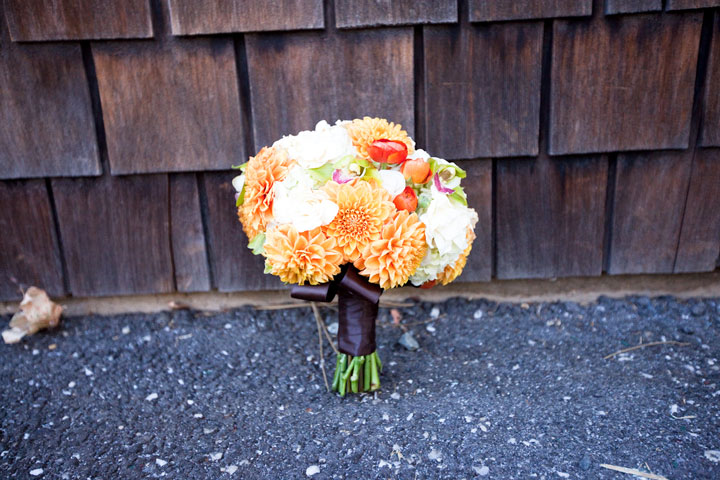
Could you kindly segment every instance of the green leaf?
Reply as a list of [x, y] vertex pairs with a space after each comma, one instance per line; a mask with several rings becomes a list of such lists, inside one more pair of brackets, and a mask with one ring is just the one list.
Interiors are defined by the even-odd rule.
[[259, 233], [249, 242], [248, 247], [252, 250], [253, 254], [258, 255], [262, 254], [264, 249], [264, 245], [266, 237], [264, 233]]
[[271, 274], [272, 272], [272, 268], [267, 260], [265, 262], [264, 270], [264, 274]]
[[323, 185], [329, 181], [335, 169], [332, 163], [327, 163], [320, 167], [311, 169], [306, 169], [311, 178], [318, 184]]
[[245, 185], [243, 185], [243, 187], [236, 201], [236, 207], [237, 207], [241, 206], [244, 202], [245, 189]]
[[431, 202], [431, 198], [430, 195], [423, 193], [418, 198], [418, 209], [419, 209], [423, 210], [427, 208]]
[[370, 166], [365, 169], [365, 173], [364, 174], [361, 178], [366, 181], [373, 179], [378, 181], [381, 182], [381, 178], [379, 175], [379, 171], [373, 167], [371, 166]]
[[439, 173], [445, 170], [452, 169], [454, 174], [453, 177], [457, 177], [461, 179], [466, 178], [467, 175], [465, 170], [464, 170], [452, 162], [448, 162], [447, 164], [441, 163], [436, 158], [432, 157], [428, 161], [431, 168], [432, 174]]
[[462, 187], [459, 186], [454, 189], [455, 190], [452, 194], [448, 195], [450, 200], [454, 200], [466, 206], [468, 205], [467, 202], [467, 197]]
[[231, 166], [231, 168], [236, 170], [240, 170], [244, 172], [249, 162], [245, 162], [245, 163], [235, 166], [236, 165]]

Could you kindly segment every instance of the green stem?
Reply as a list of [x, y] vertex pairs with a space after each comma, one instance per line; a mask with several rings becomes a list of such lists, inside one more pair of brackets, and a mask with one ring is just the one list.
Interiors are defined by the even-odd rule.
[[383, 368], [376, 351], [369, 355], [356, 357], [342, 353], [338, 354], [336, 365], [336, 370], [333, 377], [332, 390], [338, 392], [341, 396], [345, 396], [348, 391], [354, 393], [371, 392], [380, 388], [379, 371]]
[[370, 391], [372, 363], [372, 356], [365, 360], [364, 364], [363, 381], [363, 391]]

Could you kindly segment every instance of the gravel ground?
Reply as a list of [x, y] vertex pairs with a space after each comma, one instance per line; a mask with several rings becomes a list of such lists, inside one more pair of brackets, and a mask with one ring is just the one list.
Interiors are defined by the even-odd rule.
[[[28, 337], [22, 345], [0, 345], [0, 478], [8, 478], [306, 478], [373, 478], [634, 478], [601, 468], [601, 462], [648, 471], [674, 479], [720, 479], [720, 312], [720, 299], [682, 301], [667, 297], [634, 297], [622, 300], [603, 299], [586, 307], [571, 303], [508, 304], [454, 299], [441, 304], [418, 303], [399, 310], [421, 347], [411, 352], [396, 343], [403, 330], [390, 324], [390, 310], [381, 309], [378, 329], [379, 353], [385, 364], [380, 393], [341, 399], [325, 391], [319, 363], [317, 332], [309, 309], [260, 312], [248, 308], [213, 314], [189, 311], [145, 315], [91, 316], [67, 319], [61, 329]], [[672, 340], [689, 344], [645, 347], [604, 360], [605, 355], [636, 344]], [[325, 343], [327, 373], [331, 377], [335, 359]], [[322, 309], [328, 323], [334, 322], [335, 311]]]

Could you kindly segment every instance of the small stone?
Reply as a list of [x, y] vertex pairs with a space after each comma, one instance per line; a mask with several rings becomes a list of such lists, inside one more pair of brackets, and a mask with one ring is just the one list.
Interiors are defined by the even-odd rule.
[[479, 309], [475, 311], [473, 315], [473, 318], [477, 320], [477, 319], [481, 319], [483, 316], [483, 311]]
[[413, 351], [419, 349], [419, 344], [411, 332], [406, 332], [399, 338], [398, 343], [408, 350]]
[[703, 315], [706, 311], [706, 309], [705, 304], [700, 302], [693, 305], [691, 309], [691, 313], [695, 316], [699, 316]]
[[156, 459], [155, 462], [158, 466], [162, 467], [166, 465], [167, 463], [167, 461], [160, 459]]
[[306, 476], [310, 477], [319, 473], [320, 473], [320, 467], [316, 465], [312, 465], [306, 468]]
[[558, 476], [560, 476], [562, 478], [569, 478], [569, 473], [563, 472], [558, 472], [560, 471], [556, 472]]
[[393, 392], [391, 395], [391, 398], [394, 400], [400, 400], [401, 396], [397, 392]]
[[436, 328], [431, 324], [429, 324], [426, 326], [426, 330], [431, 333], [432, 333], [436, 332]]
[[590, 470], [589, 469], [591, 465], [591, 461], [588, 455], [584, 455], [580, 461], [579, 464], [579, 468], [584, 471]]
[[126, 335], [130, 333], [130, 328], [128, 326], [126, 326], [121, 329], [122, 334]]
[[437, 319], [439, 317], [440, 313], [440, 309], [437, 307], [433, 307], [430, 313], [430, 317], [433, 319]]
[[328, 332], [332, 335], [337, 335], [339, 326], [338, 323], [339, 322], [334, 322], [329, 325], [328, 326]]
[[477, 467], [478, 466], [473, 466], [473, 471], [480, 476], [487, 476], [489, 473], [489, 467], [485, 466]]
[[217, 452], [209, 455], [210, 460], [212, 461], [216, 461], [220, 460], [223, 456], [223, 453], [221, 452]]
[[153, 401], [157, 399], [158, 398], [158, 394], [156, 393], [151, 393], [144, 399], [147, 401]]
[[429, 460], [435, 460], [439, 462], [443, 461], [442, 460], [442, 453], [439, 451], [433, 448], [428, 455]]
[[705, 458], [715, 463], [720, 463], [720, 450], [706, 450], [704, 453]]
[[231, 465], [225, 468], [225, 472], [229, 474], [229, 475], [233, 475], [237, 471], [239, 467], [235, 465]]
[[38, 476], [43, 474], [44, 472], [45, 471], [41, 468], [37, 468], [35, 469], [34, 469], [29, 472], [31, 476]]
[[93, 374], [93, 372], [89, 369], [86, 367], [84, 367], [84, 372], [86, 376], [92, 376]]

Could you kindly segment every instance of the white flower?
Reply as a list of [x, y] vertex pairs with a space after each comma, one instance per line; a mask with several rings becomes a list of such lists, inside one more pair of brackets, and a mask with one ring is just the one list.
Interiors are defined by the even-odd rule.
[[312, 180], [307, 174], [302, 167], [296, 165], [290, 169], [285, 179], [273, 185], [274, 198], [272, 211], [275, 223], [284, 224], [291, 224], [300, 232], [307, 231], [330, 223], [337, 214], [339, 209], [338, 205], [331, 201], [326, 193], [312, 188]]
[[380, 170], [379, 173], [383, 188], [387, 191], [393, 199], [403, 191], [407, 185], [403, 174], [398, 171], [390, 170]]
[[307, 169], [320, 167], [328, 162], [336, 160], [347, 155], [357, 155], [357, 149], [353, 146], [352, 141], [346, 129], [340, 125], [331, 126], [324, 120], [317, 123], [314, 131], [303, 131], [295, 135], [286, 136], [274, 143], [273, 147], [280, 147], [287, 150], [291, 158], [297, 161], [300, 166]]
[[235, 189], [237, 193], [241, 193], [245, 183], [245, 175], [243, 174], [237, 176], [233, 178], [232, 183], [233, 188]]
[[420, 219], [426, 226], [425, 234], [428, 245], [437, 249], [440, 255], [454, 254], [456, 259], [467, 246], [467, 240], [466, 236], [468, 228], [473, 228], [478, 218], [476, 212], [472, 209], [457, 202], [452, 201], [444, 194], [432, 188], [432, 199], [426, 211], [420, 215]]
[[420, 158], [424, 160], [429, 160], [430, 156], [427, 152], [421, 149], [416, 149], [413, 153], [408, 155], [407, 158], [409, 159], [413, 159]]

